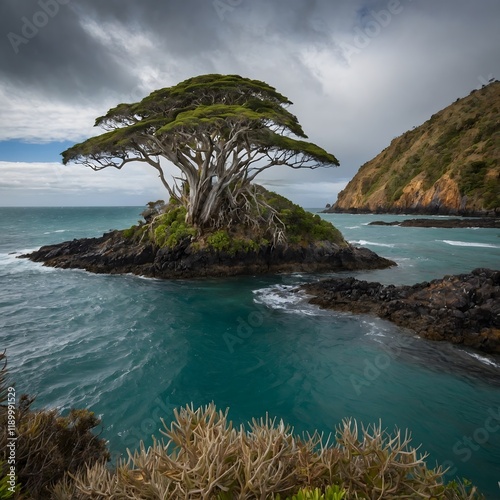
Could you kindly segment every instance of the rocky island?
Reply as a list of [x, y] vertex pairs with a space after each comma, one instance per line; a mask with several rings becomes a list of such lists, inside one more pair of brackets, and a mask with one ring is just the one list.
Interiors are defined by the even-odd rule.
[[[99, 238], [82, 239], [44, 247], [24, 257], [56, 267], [79, 268], [98, 273], [129, 273], [158, 278], [185, 278], [299, 271], [327, 271], [341, 269], [368, 269], [388, 267], [396, 263], [380, 257], [368, 250], [351, 246], [334, 226], [275, 193], [270, 192], [253, 182], [260, 173], [270, 168], [313, 169], [340, 165], [335, 156], [314, 143], [309, 142], [296, 116], [287, 111], [291, 101], [267, 83], [234, 75], [209, 74], [190, 78], [174, 86], [157, 90], [137, 103], [121, 103], [96, 120], [96, 126], [103, 128], [105, 132], [74, 145], [62, 153], [63, 163], [81, 164], [96, 170], [107, 168], [121, 169], [130, 162], [142, 162], [155, 169], [169, 197], [168, 202], [152, 202], [143, 214], [145, 221], [126, 230], [108, 233]], [[179, 171], [171, 178], [165, 169], [167, 162]]]
[[273, 241], [265, 228], [238, 226], [228, 229], [215, 229], [200, 236], [196, 234], [195, 229], [185, 223], [185, 210], [181, 207], [173, 207], [157, 202], [151, 203], [149, 209], [144, 212], [145, 221], [126, 230], [108, 232], [99, 238], [86, 238], [45, 246], [34, 252], [21, 256], [51, 267], [84, 269], [95, 273], [124, 274], [128, 273], [149, 277], [170, 279], [262, 274], [286, 272], [319, 272], [341, 270], [376, 269], [390, 267], [397, 263], [379, 256], [367, 248], [355, 247], [346, 242], [340, 232], [328, 222], [294, 204], [280, 196], [260, 188], [270, 206], [275, 206], [283, 225], [282, 241]]
[[330, 279], [304, 285], [300, 287], [313, 297], [310, 302], [324, 308], [356, 313], [374, 314], [381, 318], [391, 321], [399, 326], [413, 330], [422, 337], [433, 340], [447, 341], [472, 347], [488, 353], [500, 354], [500, 271], [478, 268], [467, 274], [447, 276], [428, 282], [419, 283], [412, 286], [396, 286], [358, 280], [354, 278], [346, 278]]

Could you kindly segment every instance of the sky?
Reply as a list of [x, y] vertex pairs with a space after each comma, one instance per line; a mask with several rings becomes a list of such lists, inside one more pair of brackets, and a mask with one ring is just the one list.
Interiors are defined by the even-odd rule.
[[341, 167], [299, 171], [275, 166], [257, 179], [260, 183], [306, 207], [322, 207], [335, 201], [337, 194], [364, 164], [389, 145], [392, 139], [427, 120], [431, 115], [494, 78], [500, 78], [500, 1], [492, 0], [140, 0], [0, 0], [0, 206], [137, 205], [168, 197], [153, 168], [131, 163], [121, 170], [107, 169], [97, 172], [79, 165], [62, 166], [59, 153], [71, 145], [103, 131], [93, 127], [95, 119], [120, 102], [136, 102], [154, 90], [176, 84], [188, 78], [207, 73], [234, 74], [265, 81], [295, 103], [289, 108], [298, 118], [310, 140], [337, 156]]

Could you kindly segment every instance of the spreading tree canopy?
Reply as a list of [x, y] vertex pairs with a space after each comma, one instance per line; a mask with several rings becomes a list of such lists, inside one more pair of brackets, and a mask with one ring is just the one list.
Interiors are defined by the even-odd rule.
[[[234, 75], [211, 74], [192, 78], [171, 87], [158, 90], [136, 103], [118, 105], [96, 120], [95, 125], [103, 128], [106, 132], [75, 145], [62, 153], [64, 165], [70, 162], [82, 164], [96, 170], [111, 167], [120, 169], [129, 162], [144, 162], [155, 168], [170, 197], [186, 208], [187, 222], [200, 229], [243, 223], [261, 224], [264, 211], [269, 216], [269, 207], [264, 207], [251, 183], [264, 170], [280, 165], [295, 168], [316, 168], [320, 166], [338, 166], [338, 161], [334, 156], [315, 144], [302, 140], [307, 138], [296, 117], [287, 110], [291, 102], [267, 83]], [[165, 159], [180, 170], [180, 176], [168, 179], [165, 173]]]

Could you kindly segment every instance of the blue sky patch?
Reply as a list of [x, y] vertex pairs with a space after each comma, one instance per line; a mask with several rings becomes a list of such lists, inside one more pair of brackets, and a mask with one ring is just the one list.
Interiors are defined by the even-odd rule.
[[0, 161], [19, 162], [61, 162], [61, 158], [60, 153], [75, 143], [71, 141], [52, 142], [41, 144], [27, 143], [20, 141], [10, 140], [0, 142]]

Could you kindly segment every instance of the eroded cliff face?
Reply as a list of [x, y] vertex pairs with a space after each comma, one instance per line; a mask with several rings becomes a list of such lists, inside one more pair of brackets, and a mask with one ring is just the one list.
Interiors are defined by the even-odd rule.
[[430, 214], [496, 215], [500, 213], [500, 82], [494, 82], [487, 86], [454, 103], [430, 118], [427, 122], [395, 139], [376, 157], [362, 166], [356, 175], [339, 195], [336, 203], [327, 211], [336, 212], [400, 212]]
[[413, 179], [404, 187], [400, 198], [394, 204], [395, 209], [408, 210], [424, 210], [428, 209], [435, 210], [443, 210], [456, 213], [466, 208], [467, 197], [461, 195], [458, 185], [448, 174], [444, 174], [430, 189], [425, 189], [425, 181], [421, 176]]

